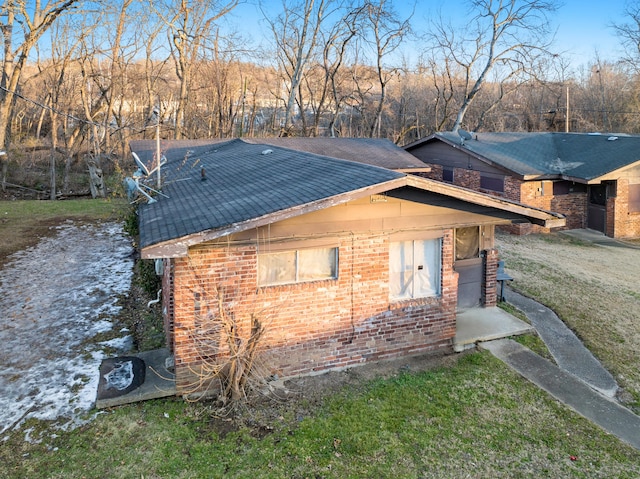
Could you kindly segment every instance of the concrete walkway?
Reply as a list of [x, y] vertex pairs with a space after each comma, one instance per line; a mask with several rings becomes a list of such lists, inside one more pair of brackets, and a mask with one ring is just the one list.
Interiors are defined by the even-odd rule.
[[559, 232], [560, 234], [571, 237], [580, 241], [587, 242], [597, 245], [602, 246], [626, 248], [636, 249], [640, 249], [640, 246], [623, 240], [620, 240], [606, 236], [604, 233], [589, 229], [575, 229], [571, 230], [564, 230]]
[[520, 374], [581, 415], [635, 448], [640, 450], [640, 418], [614, 401], [600, 394], [572, 374], [561, 369], [513, 340], [502, 339], [481, 343], [480, 347], [488, 350]]
[[486, 308], [473, 308], [462, 312], [458, 312], [456, 320], [456, 334], [454, 338], [454, 351], [461, 352], [467, 349], [474, 348], [478, 342], [493, 340], [529, 333], [535, 332], [535, 329], [529, 324], [516, 318], [499, 307], [488, 307]]
[[559, 367], [572, 374], [609, 398], [615, 397], [618, 387], [614, 378], [601, 364], [576, 336], [554, 312], [545, 306], [510, 289], [505, 287], [505, 299], [525, 314], [546, 345]]
[[481, 342], [478, 347], [487, 350], [517, 372], [581, 415], [640, 451], [640, 418], [614, 400], [618, 387], [613, 377], [554, 312], [543, 305], [512, 290], [507, 288], [505, 292], [505, 299], [525, 314], [549, 350], [557, 365], [541, 357], [513, 340], [503, 339]]
[[[505, 299], [524, 313], [532, 324], [556, 361], [557, 366], [512, 340], [506, 339], [484, 342], [480, 344], [480, 348], [488, 350], [520, 374], [581, 415], [640, 451], [640, 417], [616, 402], [614, 398], [618, 389], [618, 385], [612, 375], [608, 372], [565, 324], [548, 308], [507, 288], [505, 295]], [[601, 246], [635, 248], [639, 247], [607, 237], [601, 233], [590, 230], [569, 230], [561, 233], [582, 241], [586, 241]]]

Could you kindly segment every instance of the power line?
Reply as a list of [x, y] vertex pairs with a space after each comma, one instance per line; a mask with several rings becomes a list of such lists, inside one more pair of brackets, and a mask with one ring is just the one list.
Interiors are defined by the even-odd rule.
[[144, 131], [147, 127], [138, 128], [127, 126], [118, 127], [107, 124], [98, 123], [85, 119], [76, 116], [56, 109], [48, 105], [43, 104], [37, 101], [27, 97], [17, 92], [8, 89], [0, 85], [0, 90], [2, 90], [36, 106], [42, 109], [47, 110], [72, 120], [92, 126], [111, 129], [115, 131], [125, 129], [132, 130], [138, 132]]

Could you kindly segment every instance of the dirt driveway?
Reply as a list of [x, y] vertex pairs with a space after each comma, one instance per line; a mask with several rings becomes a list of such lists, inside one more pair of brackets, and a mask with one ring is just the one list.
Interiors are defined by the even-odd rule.
[[496, 243], [502, 259], [506, 260], [506, 270], [515, 278], [514, 287], [531, 296], [553, 309], [576, 333], [614, 375], [621, 385], [636, 397], [636, 402], [640, 403], [640, 302], [640, 249], [622, 246], [603, 246], [576, 240], [561, 234], [524, 236], [498, 235]]
[[7, 264], [0, 272], [0, 415], [0, 433], [15, 427], [30, 417], [70, 424], [77, 423], [94, 404], [98, 380], [98, 366], [106, 354], [126, 350], [131, 346], [128, 331], [114, 331], [112, 318], [119, 312], [118, 297], [130, 289], [133, 265], [131, 241], [118, 224], [83, 225], [68, 222], [55, 228], [55, 233], [33, 247], [10, 256]]

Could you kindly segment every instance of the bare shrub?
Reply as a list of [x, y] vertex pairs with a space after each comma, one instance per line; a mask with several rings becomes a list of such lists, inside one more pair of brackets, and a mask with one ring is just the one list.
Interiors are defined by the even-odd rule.
[[186, 389], [186, 397], [191, 400], [199, 400], [210, 397], [217, 392], [222, 405], [234, 404], [247, 398], [247, 391], [266, 384], [266, 374], [258, 359], [261, 339], [265, 336], [265, 313], [250, 312], [248, 319], [241, 320], [229, 303], [225, 304], [226, 295], [223, 288], [215, 287], [213, 291], [203, 292], [192, 329], [189, 336], [194, 345], [201, 360], [197, 368], [189, 368], [195, 379]]

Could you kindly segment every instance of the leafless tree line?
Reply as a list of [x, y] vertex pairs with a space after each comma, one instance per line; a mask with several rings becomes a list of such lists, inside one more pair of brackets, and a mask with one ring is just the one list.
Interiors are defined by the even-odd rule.
[[[640, 132], [638, 68], [640, 61], [640, 3], [627, 8], [628, 23], [615, 26], [628, 55], [602, 62], [597, 55], [578, 70], [553, 48], [550, 18], [556, 6], [552, 0], [471, 0], [464, 28], [441, 17], [424, 19], [417, 5], [412, 13], [400, 15], [391, 0], [284, 0], [277, 10], [261, 6], [268, 35], [257, 48], [246, 26], [231, 27], [229, 20], [240, 0], [125, 0], [93, 2], [78, 0], [51, 0], [44, 2], [5, 0], [0, 7], [0, 26], [3, 38], [2, 75], [0, 79], [0, 150], [10, 152], [20, 144], [51, 148], [52, 198], [56, 188], [54, 175], [61, 157], [65, 169], [82, 154], [98, 159], [101, 155], [124, 156], [129, 139], [152, 138], [158, 121], [163, 138], [219, 138], [249, 136], [327, 136], [380, 137], [404, 144], [438, 131], [456, 129], [479, 130]], [[11, 155], [0, 156], [3, 186]], [[416, 59], [409, 61], [403, 54], [410, 42]]]

